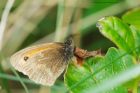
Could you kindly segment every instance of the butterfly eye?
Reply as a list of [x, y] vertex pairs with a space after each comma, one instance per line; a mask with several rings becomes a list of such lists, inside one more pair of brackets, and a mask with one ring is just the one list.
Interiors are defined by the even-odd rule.
[[24, 59], [26, 61], [30, 58], [27, 56], [25, 56]]
[[64, 43], [68, 45], [71, 45], [72, 44], [72, 40], [71, 39], [67, 39]]

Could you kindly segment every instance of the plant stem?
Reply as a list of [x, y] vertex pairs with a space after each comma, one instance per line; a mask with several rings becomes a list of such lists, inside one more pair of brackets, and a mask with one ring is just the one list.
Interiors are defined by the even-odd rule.
[[0, 51], [2, 48], [2, 44], [4, 32], [6, 25], [8, 17], [9, 14], [15, 0], [8, 0], [5, 8], [3, 12], [0, 24]]
[[138, 90], [137, 92], [138, 88], [138, 82], [139, 81], [135, 80], [132, 91], [132, 93], [138, 93]]

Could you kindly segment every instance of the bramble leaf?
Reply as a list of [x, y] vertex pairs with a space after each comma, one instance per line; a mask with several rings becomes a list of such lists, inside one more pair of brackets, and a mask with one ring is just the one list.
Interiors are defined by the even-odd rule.
[[122, 18], [125, 22], [134, 26], [138, 29], [140, 30], [140, 7], [135, 9], [134, 9], [130, 11], [129, 11], [122, 16]]
[[[65, 84], [67, 85], [68, 89], [72, 91], [74, 93], [84, 93], [84, 91], [88, 90], [88, 89], [96, 87], [98, 84], [121, 72], [125, 70], [133, 65], [133, 60], [132, 56], [128, 55], [122, 56], [123, 52], [120, 51], [115, 48], [110, 48], [107, 53], [104, 57], [97, 57], [91, 58], [84, 60], [84, 62], [83, 66], [78, 66], [78, 67], [73, 64], [74, 63], [69, 64], [69, 66], [65, 74]], [[119, 86], [113, 90], [110, 90], [105, 93], [127, 93], [127, 88], [123, 86]]]
[[118, 18], [114, 17], [106, 17], [104, 18], [99, 20], [97, 25], [99, 28], [101, 33], [106, 37], [116, 44], [116, 46], [117, 46], [121, 49], [127, 52], [135, 48], [135, 41], [131, 30], [127, 24], [126, 24]]

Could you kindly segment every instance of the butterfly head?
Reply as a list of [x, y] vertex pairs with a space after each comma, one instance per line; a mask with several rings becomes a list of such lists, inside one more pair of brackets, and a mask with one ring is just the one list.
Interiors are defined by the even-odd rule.
[[67, 39], [64, 43], [65, 45], [69, 45], [69, 47], [72, 43], [72, 39]]

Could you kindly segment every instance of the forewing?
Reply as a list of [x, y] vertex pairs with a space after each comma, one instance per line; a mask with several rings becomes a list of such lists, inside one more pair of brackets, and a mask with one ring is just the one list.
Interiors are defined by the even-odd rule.
[[[48, 43], [50, 44], [45, 44], [37, 46], [30, 47], [22, 50], [18, 52], [11, 57], [11, 63], [15, 68], [16, 69], [24, 74], [29, 76], [29, 78], [37, 83], [50, 86], [54, 84], [55, 81], [60, 75], [64, 70], [66, 68], [67, 64], [68, 63], [64, 62], [64, 57], [62, 51], [63, 53], [62, 43]], [[26, 59], [25, 61], [24, 57], [28, 57], [27, 61]]]

